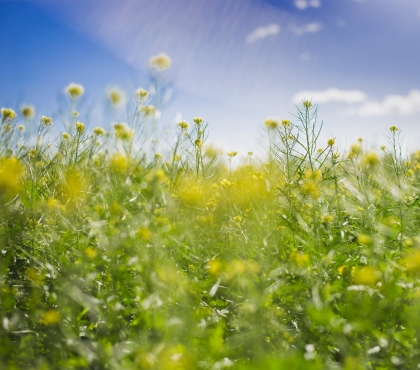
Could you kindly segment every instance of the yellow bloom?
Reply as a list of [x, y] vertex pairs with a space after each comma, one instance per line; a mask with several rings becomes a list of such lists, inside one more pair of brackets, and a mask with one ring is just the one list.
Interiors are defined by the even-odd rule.
[[310, 259], [308, 254], [304, 253], [300, 253], [300, 252], [295, 251], [290, 254], [290, 260], [298, 266], [298, 267], [303, 268], [308, 267], [310, 263]]
[[198, 124], [196, 125], [201, 125], [203, 123], [203, 119], [200, 117], [196, 117], [194, 118], [193, 119], [194, 123]]
[[182, 130], [187, 130], [189, 126], [189, 123], [185, 121], [180, 121], [179, 120], [178, 125]]
[[312, 107], [312, 103], [308, 100], [304, 100], [303, 103], [303, 107], [306, 109], [308, 109]]
[[368, 152], [370, 153], [366, 153], [362, 160], [362, 165], [365, 167], [373, 168], [377, 166], [379, 163], [379, 159], [376, 153], [372, 152]]
[[365, 234], [360, 234], [358, 238], [358, 242], [362, 245], [371, 245], [373, 241], [371, 237], [369, 235]]
[[27, 119], [32, 119], [34, 117], [35, 113], [35, 111], [33, 107], [31, 106], [23, 106], [21, 110], [22, 115]]
[[401, 264], [410, 272], [420, 272], [420, 251], [419, 249], [415, 249], [408, 252], [405, 256], [401, 261]]
[[234, 157], [239, 153], [235, 151], [231, 151], [233, 152], [229, 152], [226, 154], [230, 157]]
[[2, 108], [1, 111], [2, 116], [4, 121], [9, 120], [14, 120], [12, 119], [16, 118], [16, 114], [14, 110], [10, 108]]
[[51, 117], [42, 116], [41, 119], [41, 123], [46, 126], [50, 126], [54, 123], [53, 122]]
[[13, 157], [9, 158], [0, 158], [0, 199], [5, 198], [6, 202], [7, 201], [13, 198], [22, 188], [22, 177], [24, 173], [24, 167], [17, 158]]
[[331, 147], [335, 144], [335, 140], [331, 138], [331, 139], [328, 140], [327, 144], [330, 148]]
[[150, 240], [152, 235], [150, 229], [147, 227], [140, 227], [136, 233], [136, 236], [145, 241], [149, 241]]
[[362, 147], [361, 146], [357, 144], [352, 144], [354, 145], [351, 145], [349, 154], [347, 155], [351, 158], [357, 157], [361, 152], [362, 151]]
[[153, 105], [149, 105], [147, 106], [143, 106], [140, 110], [141, 112], [147, 116], [150, 116], [156, 114], [156, 107], [152, 106]]
[[126, 172], [128, 168], [129, 163], [127, 157], [119, 153], [115, 153], [111, 158], [110, 166], [115, 172], [122, 173]]
[[278, 120], [270, 118], [269, 118], [265, 120], [264, 123], [268, 129], [273, 130], [277, 128], [279, 124]]
[[288, 127], [292, 126], [291, 125], [290, 120], [284, 119], [281, 121], [282, 126], [287, 128]]
[[84, 93], [84, 89], [82, 85], [73, 83], [70, 83], [65, 90], [65, 91], [73, 100], [79, 97]]
[[61, 317], [60, 313], [56, 310], [50, 310], [45, 312], [39, 322], [45, 325], [54, 325], [59, 323], [61, 319]]
[[144, 102], [142, 101], [146, 100], [149, 95], [149, 92], [141, 88], [138, 88], [135, 93], [137, 98], [139, 102]]
[[76, 131], [80, 134], [83, 134], [85, 130], [85, 128], [84, 124], [80, 122], [76, 122], [75, 127], [76, 127]]
[[362, 267], [356, 269], [353, 277], [354, 283], [358, 285], [363, 285], [372, 286], [376, 283], [377, 277], [376, 270], [372, 267]]
[[195, 144], [198, 148], [202, 148], [203, 144], [203, 141], [201, 139], [197, 139], [196, 141], [195, 139]]
[[124, 104], [126, 99], [125, 98], [125, 94], [120, 90], [116, 88], [112, 89], [108, 92], [108, 97], [111, 103], [115, 108]]
[[390, 127], [390, 131], [393, 132], [395, 132], [399, 130], [399, 128], [398, 127], [393, 125], [393, 126]]
[[105, 132], [103, 128], [99, 127], [95, 127], [93, 131], [96, 135], [101, 136], [105, 134]]
[[84, 253], [88, 259], [93, 259], [97, 256], [98, 252], [92, 248], [91, 247], [87, 247], [84, 251]]
[[232, 185], [232, 184], [229, 180], [225, 179], [221, 181], [220, 184], [222, 187], [226, 189], [231, 187]]
[[132, 138], [133, 134], [133, 130], [128, 128], [126, 124], [124, 123], [116, 123], [113, 125], [114, 129], [115, 138], [123, 140], [128, 140]]
[[69, 134], [64, 132], [63, 134], [62, 132], [62, 138], [66, 140], [70, 138], [70, 135]]
[[171, 65], [171, 60], [166, 54], [162, 53], [158, 55], [151, 58], [150, 61], [149, 66], [152, 68], [159, 70], [169, 69]]
[[216, 276], [222, 271], [222, 263], [218, 260], [211, 260], [207, 262], [206, 267], [206, 268], [211, 275]]

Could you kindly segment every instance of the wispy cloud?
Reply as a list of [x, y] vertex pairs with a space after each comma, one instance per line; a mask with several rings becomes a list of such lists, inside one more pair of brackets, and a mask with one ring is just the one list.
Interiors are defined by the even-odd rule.
[[251, 32], [251, 33], [246, 36], [245, 41], [248, 43], [253, 43], [261, 39], [263, 39], [269, 36], [274, 35], [279, 33], [281, 29], [279, 25], [277, 24], [271, 24], [265, 27], [261, 27], [257, 28]]
[[402, 95], [387, 95], [381, 102], [377, 101], [368, 101], [361, 105], [356, 107], [350, 107], [346, 112], [350, 115], [356, 115], [364, 117], [379, 116], [384, 116], [392, 114], [409, 115], [420, 112], [420, 90], [413, 89], [406, 96]]
[[308, 7], [319, 8], [321, 5], [321, 1], [319, 0], [295, 0], [294, 3], [297, 8], [301, 10], [304, 10], [308, 8]]
[[305, 99], [309, 99], [313, 102], [319, 104], [323, 103], [336, 102], [342, 102], [350, 104], [366, 102], [367, 98], [365, 93], [359, 90], [342, 90], [335, 88], [331, 88], [321, 91], [302, 91], [295, 94], [291, 100], [295, 103], [299, 103]]
[[297, 26], [293, 24], [290, 26], [290, 30], [296, 35], [301, 36], [307, 33], [314, 33], [319, 31], [323, 28], [323, 24], [318, 22], [312, 22], [302, 26]]
[[317, 104], [321, 104], [335, 102], [339, 102], [353, 105], [341, 111], [342, 114], [349, 116], [372, 117], [377, 117], [395, 114], [407, 116], [420, 112], [420, 90], [414, 89], [410, 91], [407, 95], [401, 95], [389, 94], [381, 101], [370, 100], [363, 91], [357, 90], [342, 90], [335, 88], [331, 88], [321, 91], [300, 91], [293, 96], [292, 101], [297, 104], [302, 102], [304, 99], [308, 99]]

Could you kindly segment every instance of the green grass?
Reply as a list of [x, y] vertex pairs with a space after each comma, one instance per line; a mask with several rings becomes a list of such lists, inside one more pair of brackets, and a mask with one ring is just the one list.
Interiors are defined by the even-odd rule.
[[24, 133], [13, 111], [3, 109], [0, 134], [0, 369], [350, 369], [416, 369], [420, 363], [419, 339], [420, 333], [420, 241], [419, 224], [420, 152], [403, 157], [397, 127], [389, 129], [389, 146], [376, 152], [358, 141], [345, 153], [337, 153], [334, 142], [318, 143], [321, 128], [316, 123], [316, 107], [306, 100], [292, 121], [267, 120], [267, 156], [259, 159], [250, 153], [241, 163], [236, 153], [221, 154], [208, 143], [209, 126], [199, 118], [177, 125], [172, 142], [158, 132], [153, 108], [139, 92], [123, 125], [119, 120], [108, 134], [98, 128], [89, 132], [76, 112], [81, 91], [69, 90], [69, 105], [61, 120], [67, 132], [54, 136], [51, 131], [55, 124], [46, 117], [35, 123], [27, 110], [23, 123], [32, 136], [25, 144]]

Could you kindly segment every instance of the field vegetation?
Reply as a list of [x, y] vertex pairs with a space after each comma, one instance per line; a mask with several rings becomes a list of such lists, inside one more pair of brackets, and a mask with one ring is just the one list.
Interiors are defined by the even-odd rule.
[[[420, 287], [420, 152], [405, 156], [401, 150], [400, 130], [394, 125], [387, 131], [388, 145], [379, 149], [367, 148], [362, 139], [340, 153], [333, 139], [319, 143], [321, 126], [317, 121], [317, 107], [305, 100], [290, 120], [266, 119], [266, 157], [225, 153], [210, 145], [211, 124], [199, 117], [173, 125], [172, 141], [159, 130], [156, 101], [163, 98], [139, 88], [129, 99], [117, 90], [109, 92], [109, 104], [114, 116], [111, 129], [85, 127], [80, 103], [84, 87], [72, 83], [66, 88], [67, 106], [59, 118], [37, 117], [32, 106], [23, 107], [19, 116], [10, 108], [1, 109], [0, 130], [0, 369], [319, 369], [415, 369], [420, 367]], [[151, 65], [155, 82], [163, 78], [170, 62], [160, 55]], [[119, 107], [125, 98], [128, 109]]]

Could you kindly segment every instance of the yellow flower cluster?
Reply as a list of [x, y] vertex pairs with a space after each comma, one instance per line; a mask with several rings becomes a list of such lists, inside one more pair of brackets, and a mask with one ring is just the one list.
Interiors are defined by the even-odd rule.
[[17, 116], [14, 110], [10, 108], [2, 108], [1, 110], [1, 114], [3, 117], [3, 121], [12, 120]]
[[84, 92], [84, 89], [82, 85], [73, 83], [70, 83], [65, 90], [66, 93], [74, 100], [81, 96]]
[[156, 69], [160, 71], [162, 70], [169, 69], [171, 65], [171, 60], [166, 54], [162, 53], [158, 55], [151, 58], [150, 61], [149, 66], [154, 69]]

